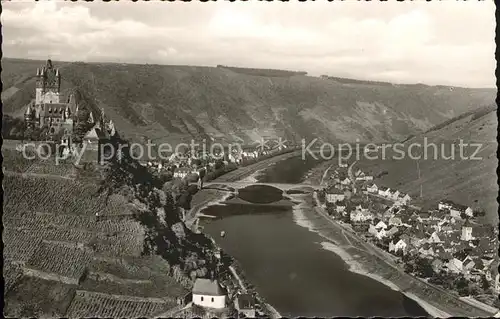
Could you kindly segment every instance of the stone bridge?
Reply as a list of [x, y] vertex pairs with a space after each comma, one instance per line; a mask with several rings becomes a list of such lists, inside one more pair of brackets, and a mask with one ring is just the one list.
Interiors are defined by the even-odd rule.
[[283, 183], [271, 183], [249, 182], [209, 182], [203, 184], [203, 188], [215, 188], [219, 189], [224, 190], [224, 186], [229, 187], [237, 191], [240, 189], [245, 188], [251, 186], [268, 186], [272, 187], [277, 188], [285, 192], [285, 193], [290, 190], [298, 190], [302, 188], [308, 188], [312, 190], [318, 190], [322, 187], [319, 185], [308, 184], [302, 183], [293, 184]]

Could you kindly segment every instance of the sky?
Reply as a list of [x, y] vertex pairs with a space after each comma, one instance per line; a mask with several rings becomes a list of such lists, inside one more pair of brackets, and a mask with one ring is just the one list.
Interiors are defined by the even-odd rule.
[[453, 85], [471, 87], [495, 87], [495, 6], [493, 1], [403, 1], [372, 2], [357, 1], [331, 2], [319, 1], [306, 3], [292, 2], [287, 3], [250, 1], [246, 2], [141, 2], [75, 2], [33, 1], [4, 2], [1, 17], [3, 36], [3, 53], [5, 57], [70, 61], [169, 64], [214, 66], [218, 64], [244, 67], [269, 68], [305, 71], [314, 76], [325, 74], [333, 76], [404, 83], [416, 83]]

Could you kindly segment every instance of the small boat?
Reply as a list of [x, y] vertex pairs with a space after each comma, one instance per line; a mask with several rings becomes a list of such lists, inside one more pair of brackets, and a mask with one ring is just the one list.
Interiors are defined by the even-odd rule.
[[220, 235], [221, 237], [225, 237], [225, 231], [221, 231]]

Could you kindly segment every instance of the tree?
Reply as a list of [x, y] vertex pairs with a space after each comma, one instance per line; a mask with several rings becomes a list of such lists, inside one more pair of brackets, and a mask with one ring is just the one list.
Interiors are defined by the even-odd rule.
[[481, 288], [485, 291], [489, 290], [491, 286], [487, 279], [485, 275], [482, 275], [481, 278]]

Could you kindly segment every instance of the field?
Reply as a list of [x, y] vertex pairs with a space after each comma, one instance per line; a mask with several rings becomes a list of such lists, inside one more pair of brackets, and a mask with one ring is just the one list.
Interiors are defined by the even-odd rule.
[[75, 296], [67, 312], [67, 316], [74, 318], [89, 317], [112, 317], [116, 318], [125, 317], [131, 318], [144, 317], [149, 317], [168, 310], [175, 306], [175, 303], [169, 302], [154, 302], [127, 300], [114, 297], [110, 295], [97, 293], [92, 293], [84, 291], [77, 291]]

